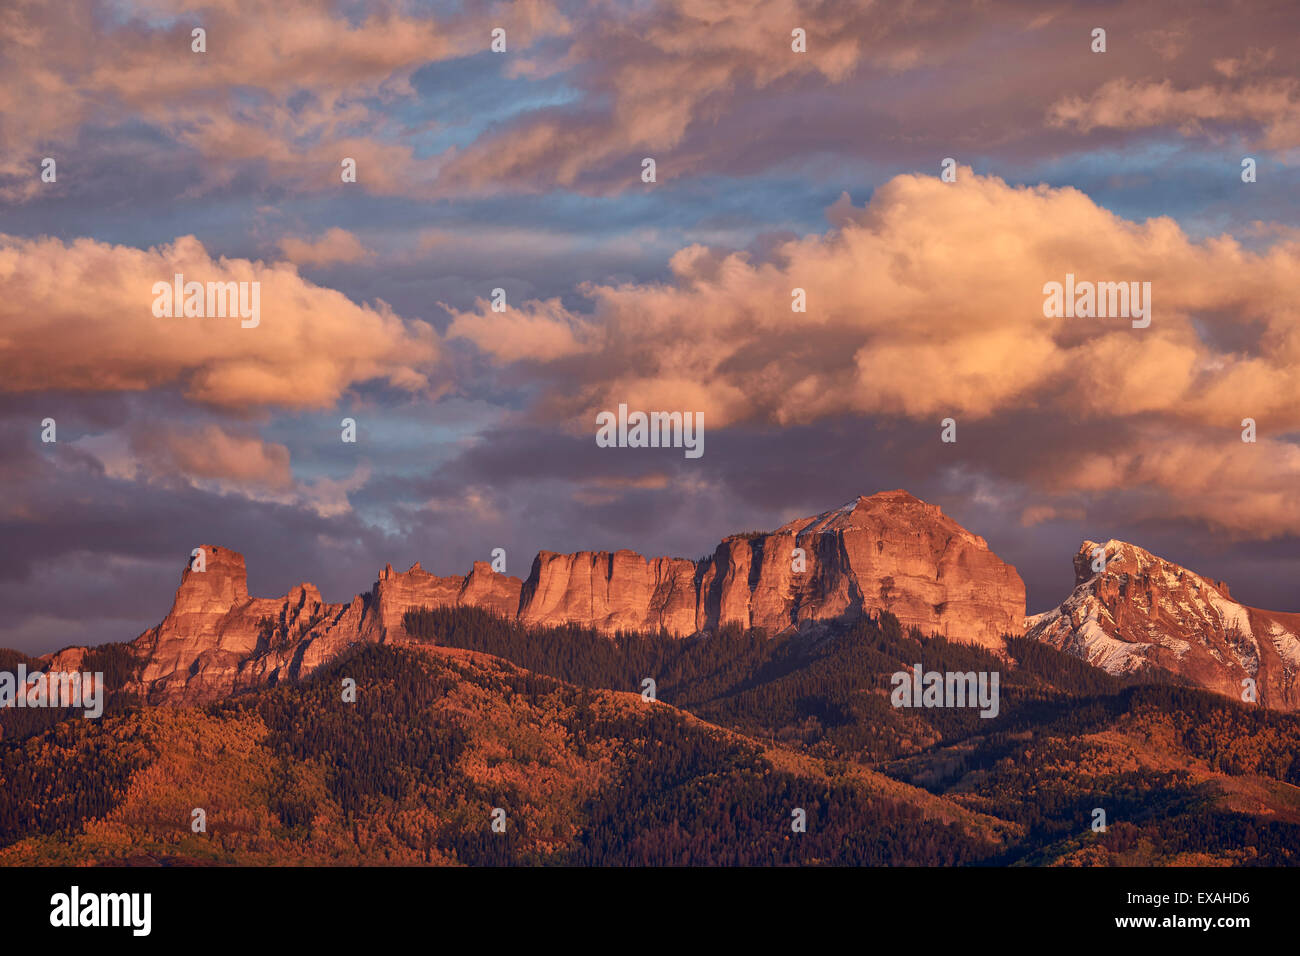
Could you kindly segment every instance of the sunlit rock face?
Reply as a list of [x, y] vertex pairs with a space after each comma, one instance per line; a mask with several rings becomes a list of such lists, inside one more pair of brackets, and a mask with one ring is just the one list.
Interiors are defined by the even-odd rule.
[[243, 556], [226, 548], [204, 545], [205, 570], [185, 567], [172, 609], [163, 621], [131, 643], [143, 663], [138, 689], [153, 702], [204, 702], [247, 688], [302, 677], [355, 643], [409, 641], [402, 623], [408, 610], [467, 605], [533, 626], [577, 624], [612, 634], [619, 631], [664, 632], [679, 638], [735, 625], [774, 635], [817, 622], [846, 621], [885, 610], [924, 632], [1001, 649], [1000, 635], [1020, 632], [1024, 619], [1024, 586], [1015, 570], [992, 553], [985, 542], [939, 511], [901, 490], [857, 498], [843, 507], [788, 523], [774, 532], [726, 537], [705, 560], [643, 556], [633, 551], [538, 553], [526, 581], [495, 572], [481, 561], [464, 577], [433, 575], [416, 564], [403, 573], [387, 565], [369, 591], [344, 604], [326, 604], [315, 586], [304, 582], [279, 599], [249, 597]]
[[[1247, 677], [1254, 681], [1258, 703], [1280, 709], [1294, 709], [1300, 705], [1296, 676], [1300, 668], [1300, 615], [1254, 609], [1232, 600], [1227, 583], [1210, 580], [1134, 545], [1114, 539], [1103, 543], [1084, 540], [1074, 558], [1076, 587], [1058, 608], [1026, 619], [1026, 634], [1117, 675], [1157, 667], [1181, 676], [1199, 686], [1242, 699]], [[1099, 559], [1098, 548], [1105, 553], [1104, 569]]]

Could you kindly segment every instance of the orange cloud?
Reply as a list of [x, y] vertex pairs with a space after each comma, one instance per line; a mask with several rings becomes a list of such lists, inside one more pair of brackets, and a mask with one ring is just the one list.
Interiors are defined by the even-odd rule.
[[[461, 312], [440, 302], [455, 317], [447, 332], [448, 338], [465, 338], [503, 362], [528, 360], [546, 362], [588, 352], [582, 341], [596, 335], [595, 329], [568, 313], [558, 299], [528, 301], [518, 308], [509, 308], [503, 313], [492, 312], [487, 300], [476, 299], [476, 312]], [[486, 322], [479, 318], [484, 315], [492, 316]]]
[[197, 479], [230, 481], [240, 486], [248, 485], [271, 489], [283, 489], [293, 485], [289, 452], [283, 445], [263, 442], [257, 435], [233, 433], [214, 424], [195, 429], [183, 429], [174, 425], [157, 427], [140, 426], [130, 433], [130, 449], [148, 473], [157, 476], [178, 474]]
[[[844, 198], [829, 211], [837, 229], [781, 244], [768, 262], [691, 246], [673, 256], [671, 283], [584, 287], [595, 314], [573, 314], [556, 301], [523, 303], [506, 313], [458, 312], [448, 334], [468, 338], [501, 361], [587, 357], [582, 375], [589, 388], [575, 399], [583, 411], [609, 406], [614, 399], [644, 404], [667, 385], [693, 383], [708, 395], [704, 409], [715, 424], [751, 420], [802, 422], [841, 412], [871, 412], [926, 418], [942, 413], [986, 417], [1069, 388], [1062, 400], [1076, 414], [1107, 416], [1120, 404], [1128, 411], [1159, 411], [1202, 422], [1219, 419], [1230, 395], [1285, 427], [1300, 427], [1300, 409], [1291, 399], [1300, 383], [1300, 307], [1289, 292], [1300, 280], [1300, 244], [1280, 243], [1264, 254], [1248, 252], [1228, 236], [1195, 243], [1166, 217], [1137, 224], [1113, 215], [1073, 188], [1018, 187], [962, 169], [954, 185], [921, 175], [900, 175], [880, 188], [866, 208], [856, 209]], [[1044, 283], [1063, 280], [1068, 271], [1086, 280], [1152, 282], [1154, 319], [1149, 329], [1134, 329], [1124, 320], [1043, 317]], [[1200, 336], [1197, 324], [1260, 323], [1262, 349], [1255, 356], [1217, 350]], [[807, 313], [791, 312], [794, 288], [806, 290]]]
[[[591, 86], [612, 99], [610, 115], [583, 119], [560, 114], [539, 116], [476, 142], [449, 159], [439, 178], [440, 190], [515, 188], [572, 187], [588, 172], [618, 157], [631, 156], [629, 180], [635, 179], [644, 150], [667, 151], [681, 142], [691, 123], [711, 117], [742, 88], [761, 90], [788, 78], [815, 76], [828, 83], [844, 82], [864, 56], [861, 37], [880, 34], [879, 11], [848, 4], [820, 2], [795, 7], [787, 0], [720, 2], [716, 0], [668, 0], [638, 11], [611, 9], [596, 28], [578, 32], [561, 64], [523, 57], [511, 67], [517, 75], [545, 75], [567, 66], [588, 69]], [[810, 53], [793, 53], [791, 32], [797, 26], [807, 31]], [[887, 68], [901, 68], [898, 49], [890, 47], [875, 58]]]
[[[1168, 79], [1157, 83], [1115, 79], [1105, 84], [1088, 97], [1071, 96], [1058, 101], [1049, 109], [1048, 122], [1057, 127], [1073, 127], [1085, 133], [1097, 128], [1135, 129], [1170, 126], [1197, 133], [1203, 124], [1249, 124], [1260, 129], [1256, 145], [1268, 149], [1288, 149], [1300, 146], [1300, 83], [1292, 79], [1274, 79], [1233, 88], [1209, 84], [1179, 90]], [[1231, 76], [1236, 69], [1236, 61], [1216, 61], [1216, 69]]]
[[372, 474], [367, 463], [357, 464], [350, 476], [339, 479], [320, 477], [308, 482], [297, 479], [292, 473], [289, 450], [283, 445], [266, 441], [246, 427], [159, 421], [77, 438], [72, 444], [98, 461], [109, 476], [120, 480], [167, 484], [180, 483], [225, 495], [232, 494], [255, 501], [272, 502], [308, 508], [327, 518], [350, 511], [349, 493], [363, 487]]
[[[515, 47], [524, 47], [538, 37], [568, 31], [568, 24], [548, 0], [520, 0], [505, 10], [475, 10], [441, 19], [408, 13], [406, 4], [378, 4], [359, 22], [341, 13], [332, 0], [285, 0], [269, 5], [253, 0], [226, 0], [203, 4], [198, 12], [173, 2], [133, 3], [131, 18], [119, 23], [94, 0], [53, 0], [6, 6], [0, 14], [0, 141], [6, 156], [0, 175], [21, 177], [1, 194], [13, 202], [36, 194], [37, 143], [57, 153], [75, 141], [82, 126], [133, 117], [151, 124], [201, 153], [205, 188], [229, 183], [239, 162], [258, 160], [284, 185], [303, 190], [339, 183], [339, 160], [346, 155], [359, 159], [357, 187], [379, 193], [403, 192], [432, 177], [434, 169], [422, 170], [409, 148], [380, 142], [386, 121], [364, 101], [412, 96], [411, 75], [426, 63], [462, 58], [487, 48], [492, 27], [507, 24]], [[206, 53], [192, 52], [191, 29], [206, 29]], [[68, 29], [70, 22], [98, 29]]]
[[[239, 410], [253, 406], [328, 407], [353, 385], [378, 379], [410, 391], [430, 390], [429, 370], [438, 362], [439, 350], [434, 331], [424, 323], [403, 321], [382, 302], [360, 306], [338, 292], [309, 283], [289, 264], [211, 257], [195, 237], [181, 237], [169, 245], [143, 250], [81, 238], [68, 243], [52, 238], [26, 239], [0, 235], [0, 284], [6, 291], [0, 303], [0, 392], [30, 392], [60, 389], [79, 391], [136, 391], [174, 384], [192, 401]], [[189, 282], [260, 282], [260, 324], [242, 329], [239, 318], [154, 317], [152, 286], [179, 273]]]
[[353, 233], [335, 226], [314, 242], [294, 237], [286, 237], [280, 240], [279, 246], [286, 258], [299, 265], [318, 265], [353, 262], [374, 256], [365, 248]]
[[[1289, 148], [1299, 141], [1295, 82], [1284, 66], [1296, 58], [1295, 15], [1283, 4], [1250, 12], [1198, 8], [1194, 18], [1174, 0], [1108, 10], [1113, 69], [1145, 68], [1156, 58], [1171, 80], [1116, 79], [1088, 97], [1077, 90], [1093, 14], [1067, 9], [1045, 13], [1031, 0], [953, 8], [942, 4], [855, 4], [826, 0], [666, 0], [629, 4], [529, 0], [482, 5], [433, 19], [396, 0], [375, 0], [364, 19], [344, 14], [333, 0], [221, 0], [193, 12], [171, 1], [131, 5], [136, 16], [121, 21], [103, 14], [96, 0], [51, 0], [0, 9], [0, 198], [21, 202], [41, 193], [36, 164], [48, 152], [65, 157], [93, 125], [144, 124], [198, 157], [196, 193], [230, 185], [243, 173], [264, 184], [302, 193], [339, 187], [339, 159], [357, 158], [359, 191], [426, 198], [563, 188], [603, 194], [639, 186], [639, 160], [656, 155], [660, 181], [721, 170], [742, 174], [826, 150], [898, 163], [958, 144], [1058, 153], [1062, 129], [1169, 127], [1194, 135], [1205, 124], [1239, 124], [1265, 147]], [[408, 144], [430, 131], [422, 118], [412, 129], [389, 105], [416, 98], [412, 77], [425, 64], [470, 58], [484, 50], [494, 26], [507, 27], [510, 55], [497, 58], [504, 76], [528, 79], [563, 75], [575, 101], [521, 110], [465, 144], [423, 157]], [[208, 29], [208, 52], [191, 53], [190, 29]], [[791, 30], [807, 31], [807, 53], [791, 51]], [[997, 58], [998, 83], [985, 83], [990, 58]], [[99, 30], [67, 30], [67, 23], [94, 23]], [[1057, 129], [1042, 137], [1044, 114]], [[861, 103], [862, 117], [844, 111]]]
[[1162, 518], [1188, 518], [1204, 520], [1231, 533], [1267, 538], [1300, 531], [1300, 447], [1289, 442], [1264, 438], [1253, 444], [1239, 441], [1237, 429], [1227, 427], [1222, 438], [1168, 431], [1152, 425], [1142, 429], [1136, 440], [1102, 450], [1085, 451], [1048, 478], [1048, 490], [1055, 493], [1094, 492], [1115, 489], [1153, 489], [1167, 493], [1155, 507]]
[[[1167, 217], [1135, 223], [1114, 215], [1074, 188], [1016, 187], [962, 168], [955, 184], [920, 175], [901, 175], [882, 186], [863, 209], [843, 198], [829, 210], [834, 229], [781, 244], [766, 261], [692, 246], [673, 256], [670, 282], [584, 287], [592, 314], [574, 314], [556, 302], [527, 302], [503, 315], [485, 309], [456, 315], [448, 334], [469, 339], [501, 363], [519, 362], [551, 387], [541, 408], [552, 417], [586, 429], [597, 412], [627, 401], [632, 407], [701, 410], [709, 427], [745, 422], [804, 423], [844, 413], [894, 417], [937, 426], [943, 416], [966, 422], [991, 421], [1028, 410], [1053, 415], [1062, 424], [1147, 418], [1175, 436], [1210, 427], [1227, 446], [1240, 445], [1238, 421], [1253, 416], [1274, 437], [1300, 427], [1300, 302], [1300, 243], [1284, 240], [1257, 254], [1225, 236], [1195, 242]], [[1090, 281], [1151, 282], [1152, 323], [1135, 329], [1128, 319], [1045, 318], [1043, 286], [1071, 274]], [[1065, 454], [1062, 468], [1087, 468], [1098, 475], [1096, 487], [1123, 487], [1127, 480], [1183, 491], [1187, 508], [1198, 508], [1186, 470], [1197, 456], [1183, 456], [1181, 468], [1142, 467], [1100, 468], [1079, 449]], [[1241, 467], [1231, 473], [1238, 495], [1271, 494], [1287, 482], [1300, 488], [1300, 454], [1274, 454], [1262, 471]], [[1245, 502], [1224, 504], [1237, 523], [1252, 521], [1253, 509]], [[792, 289], [806, 290], [807, 313], [791, 311]], [[1243, 455], [1266, 458], [1262, 442]]]

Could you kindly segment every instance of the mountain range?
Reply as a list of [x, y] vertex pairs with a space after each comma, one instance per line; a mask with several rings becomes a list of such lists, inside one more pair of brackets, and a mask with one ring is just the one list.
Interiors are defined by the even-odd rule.
[[[1107, 541], [1104, 569], [1093, 571], [1098, 543], [1085, 540], [1074, 558], [1076, 587], [1055, 610], [1026, 618], [1024, 583], [1015, 569], [937, 507], [897, 489], [858, 498], [839, 508], [789, 522], [770, 532], [725, 537], [705, 559], [646, 558], [631, 550], [537, 554], [526, 580], [494, 572], [487, 562], [477, 562], [466, 576], [437, 577], [416, 564], [403, 573], [387, 565], [369, 590], [342, 604], [325, 603], [317, 587], [303, 582], [281, 598], [250, 598], [243, 555], [222, 546], [203, 545], [204, 570], [186, 566], [171, 610], [161, 623], [129, 643], [140, 670], [132, 690], [151, 703], [200, 703], [309, 674], [353, 644], [405, 642], [404, 617], [413, 610], [451, 606], [480, 608], [526, 626], [576, 625], [607, 633], [652, 632], [683, 638], [736, 626], [775, 636], [888, 611], [906, 628], [1000, 651], [1002, 636], [1025, 634], [1116, 675], [1150, 671], [1239, 698], [1249, 678], [1261, 706], [1288, 710], [1300, 707], [1300, 614], [1253, 609], [1231, 599], [1227, 583], [1209, 580], [1126, 542]], [[69, 648], [41, 659], [53, 669], [76, 670], [85, 648]]]
[[[183, 570], [174, 605], [162, 622], [128, 643], [65, 649], [38, 660], [0, 650], [0, 668], [100, 671], [110, 692], [100, 719], [49, 709], [0, 709], [0, 864], [413, 864], [1300, 865], [1300, 717], [1294, 709], [1295, 617], [1236, 604], [1226, 588], [1123, 542], [1081, 543], [1075, 590], [1053, 612], [1027, 617], [1018, 572], [937, 508], [898, 490], [873, 495], [772, 531], [729, 536], [701, 561], [612, 553], [538, 554], [525, 581], [478, 564], [463, 578], [385, 568], [369, 591], [334, 605], [305, 583], [280, 598], [250, 597], [242, 555], [213, 545]], [[898, 708], [891, 686], [915, 666], [943, 674], [1000, 674], [996, 720], [968, 707]], [[1258, 700], [1242, 699], [1240, 680], [1256, 680]]]

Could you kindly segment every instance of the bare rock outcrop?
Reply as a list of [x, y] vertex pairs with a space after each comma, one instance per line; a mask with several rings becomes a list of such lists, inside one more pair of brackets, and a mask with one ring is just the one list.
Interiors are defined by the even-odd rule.
[[408, 640], [402, 621], [408, 609], [464, 604], [482, 607], [505, 616], [515, 615], [522, 581], [496, 573], [480, 561], [466, 577], [438, 577], [423, 570], [418, 563], [404, 573], [387, 566], [370, 591], [345, 604], [326, 604], [314, 584], [301, 583], [282, 598], [253, 598], [248, 595], [244, 557], [229, 549], [204, 544], [205, 570], [186, 567], [171, 610], [159, 625], [141, 635], [131, 645], [142, 662], [137, 690], [152, 702], [205, 702], [245, 689], [302, 677], [356, 643]]
[[[1129, 543], [1111, 539], [1103, 544], [1084, 540], [1074, 558], [1076, 585], [1070, 596], [1056, 609], [1026, 618], [1026, 634], [1117, 675], [1157, 668], [1182, 676], [1196, 685], [1241, 699], [1246, 677], [1255, 682], [1259, 704], [1278, 709], [1300, 708], [1300, 615], [1268, 611], [1245, 606], [1233, 599], [1226, 583], [1209, 579]], [[1104, 549], [1104, 569], [1094, 571], [1095, 551]]]
[[958, 640], [1000, 648], [1002, 634], [1021, 632], [1025, 596], [1024, 585], [1015, 569], [995, 555], [982, 538], [969, 532], [939, 509], [901, 490], [860, 497], [838, 509], [790, 522], [769, 534], [724, 539], [703, 574], [697, 621], [702, 630], [733, 624], [778, 632], [812, 621], [851, 620], [863, 614], [888, 610], [904, 625]]
[[696, 632], [695, 563], [687, 559], [659, 558], [649, 560], [628, 549], [615, 552], [580, 552], [565, 555], [547, 551], [538, 553], [524, 587], [518, 617], [522, 623], [546, 625], [577, 623], [603, 630], [666, 631], [678, 637]]
[[[386, 566], [370, 590], [343, 604], [326, 603], [314, 585], [302, 582], [280, 598], [250, 597], [243, 555], [225, 548], [204, 545], [205, 569], [186, 566], [170, 613], [129, 645], [141, 664], [135, 690], [153, 703], [202, 703], [243, 690], [303, 677], [359, 642], [411, 641], [402, 623], [408, 610], [465, 605], [532, 626], [576, 624], [606, 632], [651, 631], [682, 637], [732, 626], [764, 629], [769, 635], [889, 611], [906, 626], [1002, 651], [1002, 634], [1024, 633], [1117, 675], [1155, 667], [1240, 699], [1245, 678], [1254, 680], [1260, 704], [1281, 709], [1300, 709], [1300, 615], [1259, 610], [1234, 601], [1226, 584], [1200, 576], [1124, 541], [1084, 542], [1074, 560], [1077, 586], [1064, 603], [1047, 613], [1025, 618], [1025, 590], [1017, 571], [941, 510], [899, 490], [856, 499], [837, 509], [787, 523], [774, 531], [726, 537], [706, 559], [646, 558], [630, 550], [537, 554], [526, 581], [495, 572], [486, 562], [477, 562], [465, 577], [433, 575], [416, 564], [403, 573]], [[52, 669], [77, 669], [86, 649], [67, 648], [42, 659]], [[1095, 549], [1106, 552], [1103, 571], [1091, 568]]]
[[932, 506], [898, 490], [860, 498], [839, 509], [790, 523], [771, 533], [728, 537], [703, 561], [666, 557], [646, 558], [632, 551], [537, 554], [526, 582], [495, 572], [486, 562], [477, 562], [465, 577], [433, 575], [417, 563], [403, 573], [387, 565], [369, 591], [344, 604], [326, 603], [315, 586], [303, 582], [281, 598], [250, 598], [242, 554], [205, 544], [205, 570], [186, 566], [169, 615], [130, 644], [142, 663], [137, 690], [152, 702], [203, 702], [249, 688], [300, 678], [357, 643], [411, 640], [402, 623], [408, 611], [426, 607], [471, 606], [529, 625], [577, 624], [603, 631], [659, 631], [682, 637], [731, 625], [764, 629], [771, 635], [821, 621], [843, 621], [886, 609], [924, 632], [999, 647], [1002, 633], [1018, 631], [1024, 616], [1024, 587], [1014, 568], [997, 558], [983, 541]]

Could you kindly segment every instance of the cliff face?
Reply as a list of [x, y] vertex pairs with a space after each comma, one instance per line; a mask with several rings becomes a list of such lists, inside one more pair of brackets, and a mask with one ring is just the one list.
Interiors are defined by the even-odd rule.
[[[681, 637], [731, 626], [765, 629], [770, 636], [818, 622], [847, 621], [887, 609], [905, 626], [1002, 650], [1001, 635], [1023, 632], [1116, 674], [1158, 667], [1239, 699], [1244, 677], [1255, 680], [1260, 703], [1278, 709], [1300, 709], [1300, 616], [1245, 607], [1232, 599], [1225, 583], [1208, 580], [1124, 541], [1084, 542], [1075, 558], [1076, 586], [1069, 598], [1052, 612], [1025, 618], [1025, 591], [1017, 571], [992, 553], [985, 542], [930, 505], [900, 490], [856, 499], [840, 508], [790, 522], [771, 532], [727, 537], [706, 559], [646, 558], [632, 551], [537, 554], [526, 582], [497, 573], [480, 561], [464, 577], [432, 575], [417, 564], [403, 573], [387, 565], [369, 591], [341, 604], [325, 603], [315, 586], [303, 582], [278, 599], [249, 597], [243, 556], [226, 548], [205, 546], [205, 571], [186, 566], [169, 615], [129, 645], [142, 663], [137, 690], [153, 703], [201, 703], [254, 687], [300, 678], [357, 643], [407, 641], [402, 620], [409, 609], [470, 605], [528, 625], [578, 624], [604, 631], [662, 631]], [[51, 669], [77, 669], [86, 649], [71, 647], [43, 659]], [[1103, 572], [1092, 572], [1092, 551], [1103, 546], [1108, 561]]]
[[648, 560], [628, 549], [615, 552], [580, 552], [568, 555], [544, 551], [536, 556], [528, 580], [524, 583], [518, 617], [522, 623], [542, 625], [576, 623], [607, 631], [627, 630], [648, 631], [666, 630], [678, 637], [696, 632], [695, 562], [687, 559], [659, 558]]
[[436, 577], [416, 565], [402, 574], [387, 566], [370, 591], [345, 604], [325, 604], [317, 588], [308, 582], [295, 587], [282, 599], [249, 598], [243, 556], [226, 548], [205, 545], [206, 569], [200, 572], [187, 565], [171, 611], [158, 626], [143, 634], [131, 644], [143, 661], [139, 689], [153, 702], [194, 703], [217, 699], [237, 691], [304, 676], [354, 643], [406, 640], [401, 620], [408, 609], [463, 604], [483, 607], [506, 616], [514, 616], [522, 581], [496, 573], [480, 561], [466, 577]]
[[703, 574], [696, 626], [707, 630], [731, 623], [766, 628], [771, 634], [812, 621], [854, 618], [866, 612], [891, 611], [903, 624], [953, 639], [1000, 647], [1001, 634], [1021, 632], [1025, 602], [1024, 585], [1015, 569], [992, 553], [984, 541], [932, 506], [901, 490], [861, 497], [837, 510], [790, 522], [768, 535], [723, 540]]
[[[1225, 583], [1210, 580], [1127, 542], [1111, 540], [1101, 544], [1085, 540], [1074, 558], [1076, 585], [1070, 596], [1056, 609], [1026, 619], [1026, 634], [1117, 675], [1156, 667], [1184, 677], [1203, 687], [1241, 699], [1245, 677], [1255, 680], [1260, 704], [1279, 709], [1300, 708], [1300, 616], [1251, 608], [1234, 601]], [[1094, 548], [1104, 548], [1107, 563], [1101, 573], [1092, 570]]]
[[732, 625], [765, 629], [771, 635], [819, 621], [846, 620], [888, 609], [906, 626], [999, 648], [1001, 633], [1019, 631], [1024, 615], [1024, 586], [1014, 569], [996, 557], [983, 541], [931, 506], [898, 490], [859, 498], [842, 508], [792, 522], [771, 533], [725, 538], [708, 559], [646, 558], [632, 551], [537, 554], [526, 582], [494, 572], [481, 561], [465, 577], [438, 577], [415, 565], [404, 573], [387, 566], [369, 591], [344, 604], [327, 604], [313, 585], [304, 582], [279, 599], [249, 597], [243, 556], [226, 548], [205, 546], [206, 571], [185, 568], [172, 610], [162, 622], [132, 642], [143, 663], [139, 689], [153, 702], [204, 702], [247, 688], [304, 676], [354, 643], [408, 640], [401, 623], [407, 611], [423, 607], [472, 606], [531, 625], [579, 624], [604, 631], [663, 631], [679, 637]]
[[519, 618], [529, 624], [579, 623], [605, 630], [659, 630], [682, 636], [730, 625], [765, 628], [772, 635], [813, 621], [850, 620], [863, 614], [889, 610], [905, 625], [957, 639], [999, 646], [1002, 633], [1019, 633], [1024, 615], [1024, 587], [1015, 569], [995, 556], [983, 541], [931, 506], [900, 490], [859, 498], [840, 509], [792, 522], [769, 534], [728, 537], [703, 562], [666, 558], [648, 560], [631, 551], [538, 555], [523, 589]]
[[300, 584], [281, 599], [250, 598], [243, 555], [225, 548], [203, 545], [206, 568], [200, 572], [187, 564], [171, 610], [159, 625], [138, 637], [131, 645], [143, 660], [139, 687], [151, 700], [196, 702], [214, 699], [238, 689], [275, 680], [288, 660], [339, 623], [359, 625], [364, 601], [359, 598], [347, 606], [324, 604], [318, 590], [309, 583]]
[[404, 638], [402, 619], [408, 610], [429, 607], [465, 605], [481, 607], [506, 617], [513, 617], [517, 613], [522, 582], [518, 578], [497, 574], [486, 562], [475, 562], [470, 574], [464, 577], [439, 577], [423, 570], [418, 562], [405, 573], [394, 572], [391, 565], [386, 566], [375, 585], [373, 591], [375, 609], [373, 614], [364, 619], [361, 638], [379, 642]]

